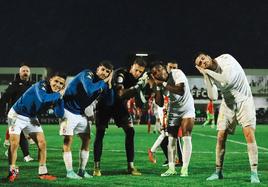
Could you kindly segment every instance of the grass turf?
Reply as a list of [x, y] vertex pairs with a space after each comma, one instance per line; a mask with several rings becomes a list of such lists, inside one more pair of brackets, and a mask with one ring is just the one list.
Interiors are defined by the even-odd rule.
[[[157, 163], [153, 164], [148, 161], [147, 150], [153, 144], [157, 137], [157, 134], [148, 134], [146, 125], [135, 126], [136, 133], [135, 138], [135, 166], [142, 172], [142, 176], [131, 176], [126, 174], [126, 159], [124, 147], [124, 132], [113, 125], [110, 125], [105, 136], [101, 166], [103, 176], [90, 179], [76, 180], [72, 180], [65, 178], [66, 173], [62, 157], [62, 150], [61, 148], [63, 139], [58, 134], [58, 125], [44, 125], [43, 127], [47, 142], [47, 164], [49, 172], [58, 177], [57, 181], [42, 181], [37, 178], [38, 167], [37, 156], [37, 150], [35, 145], [30, 145], [30, 152], [35, 161], [29, 163], [23, 162], [22, 152], [18, 150], [18, 159], [17, 164], [20, 168], [20, 174], [19, 179], [12, 184], [7, 183], [2, 179], [0, 186], [96, 186], [252, 186], [249, 179], [250, 169], [248, 161], [247, 148], [241, 128], [236, 128], [236, 134], [229, 136], [227, 144], [227, 151], [225, 156], [224, 171], [224, 180], [216, 181], [206, 181], [206, 178], [214, 171], [215, 155], [216, 131], [208, 127], [202, 128], [199, 124], [194, 127], [192, 140], [193, 144], [193, 151], [189, 169], [189, 177], [183, 178], [179, 176], [165, 177], [160, 177], [160, 174], [164, 172], [167, 168], [161, 166], [165, 160], [164, 156], [160, 149], [156, 154], [157, 159]], [[259, 148], [259, 171], [261, 183], [259, 186], [268, 186], [268, 145], [267, 141], [268, 129], [268, 125], [257, 125], [256, 137]], [[2, 146], [7, 125], [0, 125], [1, 142], [0, 149], [0, 177], [4, 179], [7, 175], [8, 167], [7, 160], [4, 154], [6, 149]], [[77, 171], [80, 140], [76, 137], [73, 143], [73, 164], [75, 171]], [[87, 169], [92, 175], [93, 161], [93, 151], [92, 153], [95, 129], [93, 125], [93, 133], [91, 145], [91, 150]], [[181, 168], [177, 168], [178, 173]]]

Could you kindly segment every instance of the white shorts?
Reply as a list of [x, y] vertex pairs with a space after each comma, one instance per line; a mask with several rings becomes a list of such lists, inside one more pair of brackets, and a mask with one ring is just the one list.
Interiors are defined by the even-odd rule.
[[88, 122], [86, 117], [81, 115], [71, 113], [71, 112], [65, 109], [64, 110], [64, 120], [60, 121], [60, 130], [59, 134], [62, 135], [71, 135], [83, 133], [90, 134], [90, 126]]
[[254, 130], [256, 127], [256, 114], [254, 101], [252, 96], [246, 100], [242, 102], [235, 105], [234, 109], [230, 109], [226, 104], [224, 101], [222, 101], [219, 112], [217, 123], [217, 130], [228, 130], [229, 133], [232, 134], [235, 132], [236, 125], [239, 124], [243, 127], [251, 126]]
[[13, 134], [20, 135], [22, 131], [27, 136], [31, 133], [35, 133], [42, 132], [43, 134], [43, 130], [41, 126], [34, 125], [39, 122], [37, 118], [31, 118], [20, 115], [15, 112], [13, 108], [11, 108], [8, 114], [8, 120], [9, 130], [9, 134]]
[[169, 107], [168, 114], [168, 126], [180, 126], [180, 121], [185, 118], [195, 118], [195, 109], [193, 105], [183, 106], [174, 105], [170, 105]]

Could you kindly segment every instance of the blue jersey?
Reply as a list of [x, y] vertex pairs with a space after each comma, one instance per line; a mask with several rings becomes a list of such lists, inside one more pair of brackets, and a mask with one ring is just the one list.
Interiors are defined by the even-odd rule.
[[45, 81], [40, 81], [35, 84], [26, 91], [16, 102], [12, 107], [15, 111], [17, 113], [24, 116], [32, 118], [36, 117], [41, 111], [44, 111], [50, 108], [54, 108], [54, 112], [57, 117], [63, 117], [64, 111], [64, 104], [62, 99], [60, 93], [57, 92], [53, 92], [50, 87], [49, 82]]
[[106, 95], [105, 98], [110, 98], [108, 99], [107, 100], [108, 104], [113, 102], [113, 97], [114, 93], [113, 93], [112, 89], [108, 89], [108, 85], [102, 80], [97, 77], [94, 73], [87, 69], [86, 69], [75, 76], [68, 85], [65, 92], [64, 97], [64, 107], [69, 111], [75, 114], [84, 114], [84, 109], [88, 106], [101, 95]]

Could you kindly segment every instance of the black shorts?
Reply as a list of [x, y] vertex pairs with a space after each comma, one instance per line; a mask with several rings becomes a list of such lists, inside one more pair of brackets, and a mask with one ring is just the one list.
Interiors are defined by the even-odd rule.
[[180, 126], [168, 126], [167, 129], [168, 134], [171, 134], [173, 136], [171, 137], [177, 138], [178, 136], [178, 131]]
[[103, 129], [108, 128], [108, 125], [111, 118], [113, 118], [115, 122], [115, 124], [119, 127], [123, 127], [121, 128], [128, 127], [132, 122], [130, 116], [128, 112], [123, 105], [114, 105], [112, 106], [97, 106], [96, 109], [96, 128]]

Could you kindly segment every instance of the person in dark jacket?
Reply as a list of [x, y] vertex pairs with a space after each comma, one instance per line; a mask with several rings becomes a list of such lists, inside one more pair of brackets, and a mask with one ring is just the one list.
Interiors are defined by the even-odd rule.
[[[19, 72], [16, 76], [15, 80], [9, 83], [9, 85], [3, 94], [0, 100], [1, 115], [2, 117], [6, 117], [7, 113], [11, 107], [18, 99], [32, 84], [29, 78], [30, 78], [30, 69], [28, 66], [24, 65], [20, 67]], [[29, 145], [24, 133], [21, 133], [20, 138], [20, 145], [24, 158], [26, 162], [32, 161], [34, 159], [30, 156], [29, 149]], [[5, 146], [9, 146], [9, 133], [7, 128], [6, 135], [4, 145]], [[8, 151], [7, 149], [6, 154], [8, 157]]]

